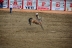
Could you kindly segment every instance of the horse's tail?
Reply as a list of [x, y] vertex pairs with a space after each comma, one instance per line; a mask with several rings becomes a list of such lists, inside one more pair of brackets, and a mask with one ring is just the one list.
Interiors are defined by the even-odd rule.
[[28, 21], [31, 26], [31, 22], [32, 18], [29, 18]]

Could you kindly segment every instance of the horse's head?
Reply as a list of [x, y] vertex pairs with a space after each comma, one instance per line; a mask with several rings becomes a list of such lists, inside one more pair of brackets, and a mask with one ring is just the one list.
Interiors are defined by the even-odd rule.
[[33, 18], [29, 18], [28, 20], [30, 25], [31, 25], [31, 22]]

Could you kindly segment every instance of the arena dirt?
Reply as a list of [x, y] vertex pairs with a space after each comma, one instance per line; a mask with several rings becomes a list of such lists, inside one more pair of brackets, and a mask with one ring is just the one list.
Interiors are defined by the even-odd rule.
[[[70, 15], [68, 11], [68, 15], [66, 12], [65, 14], [51, 13], [50, 12], [48, 13], [38, 11], [32, 12], [28, 12], [27, 10], [25, 11], [20, 11], [22, 10], [18, 11], [14, 11], [10, 14], [8, 9], [6, 10], [2, 9], [4, 10], [0, 10], [0, 48], [72, 48], [72, 15], [70, 11]], [[32, 17], [33, 18], [35, 19], [35, 12], [37, 12], [40, 14], [38, 15], [42, 17], [42, 24], [44, 28], [44, 30], [42, 30], [40, 26], [32, 23], [31, 27], [28, 22], [28, 18]]]

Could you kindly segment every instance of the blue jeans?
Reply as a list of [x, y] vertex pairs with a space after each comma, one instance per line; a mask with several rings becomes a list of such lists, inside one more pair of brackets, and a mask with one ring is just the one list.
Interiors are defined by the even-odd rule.
[[12, 8], [10, 8], [10, 13], [12, 13]]

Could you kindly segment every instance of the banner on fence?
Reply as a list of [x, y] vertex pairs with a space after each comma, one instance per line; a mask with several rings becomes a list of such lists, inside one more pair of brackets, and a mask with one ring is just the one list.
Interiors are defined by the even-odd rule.
[[18, 8], [18, 9], [22, 8], [22, 0], [9, 0], [11, 1], [9, 2], [13, 4], [13, 8]]
[[63, 0], [52, 0], [52, 10], [63, 10], [64, 12], [65, 8], [65, 1]]
[[3, 8], [8, 8], [8, 0], [4, 0], [3, 4]]
[[38, 0], [37, 10], [50, 10], [50, 0]]
[[36, 0], [24, 0], [24, 4], [23, 8], [26, 9], [36, 9]]
[[72, 0], [66, 0], [66, 7], [68, 11], [71, 11], [72, 7]]
[[71, 6], [72, 8], [72, 1], [66, 1], [66, 7], [70, 8]]

